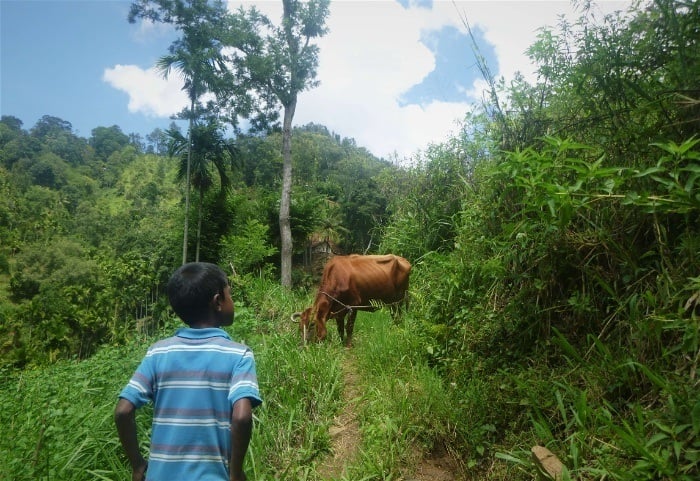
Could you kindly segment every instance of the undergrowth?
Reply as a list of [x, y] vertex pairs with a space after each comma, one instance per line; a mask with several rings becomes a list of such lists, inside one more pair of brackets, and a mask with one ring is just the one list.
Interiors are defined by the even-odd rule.
[[465, 436], [464, 453], [476, 479], [530, 479], [535, 470], [530, 451], [534, 445], [545, 445], [561, 458], [571, 479], [658, 479], [691, 480], [700, 476], [700, 398], [696, 373], [700, 356], [700, 285], [697, 277], [700, 255], [698, 213], [700, 209], [698, 139], [654, 145], [649, 154], [656, 164], [646, 169], [606, 165], [606, 157], [594, 148], [568, 140], [545, 138], [539, 151], [531, 148], [506, 154], [504, 160], [479, 163], [465, 192], [459, 220], [461, 225], [452, 251], [425, 253], [414, 267], [412, 308], [432, 366], [460, 392], [459, 409], [472, 428]]
[[[130, 472], [114, 427], [113, 414], [118, 394], [130, 377], [150, 344], [159, 338], [171, 335], [181, 324], [173, 318], [165, 327], [151, 337], [135, 336], [124, 345], [104, 347], [91, 358], [83, 361], [61, 361], [49, 366], [18, 371], [4, 370], [0, 389], [0, 422], [7, 435], [0, 437], [0, 478], [16, 481], [53, 480], [122, 480], [130, 478]], [[299, 302], [293, 293], [283, 292], [270, 283], [257, 282], [245, 286], [248, 305], [236, 304], [237, 317], [229, 331], [233, 338], [249, 345], [255, 353], [263, 405], [255, 411], [255, 427], [246, 466], [250, 479], [314, 479], [313, 461], [329, 450], [328, 430], [340, 400], [341, 379], [339, 349], [327, 345], [301, 350], [296, 328], [289, 322], [289, 314]], [[147, 454], [151, 409], [147, 406], [136, 414], [142, 451]]]
[[[386, 313], [360, 314], [356, 328], [356, 346], [348, 352], [333, 335], [328, 342], [301, 347], [297, 328], [288, 321], [289, 308], [306, 301], [270, 286], [246, 286], [248, 306], [236, 304], [237, 318], [229, 329], [233, 338], [247, 343], [255, 353], [263, 405], [255, 410], [254, 432], [246, 462], [246, 470], [250, 480], [321, 480], [317, 467], [333, 454], [329, 431], [335, 417], [344, 407], [342, 365], [347, 355], [355, 358], [361, 399], [357, 404], [362, 440], [355, 465], [349, 466], [344, 479], [399, 479], [413, 470], [419, 457], [449, 452], [455, 455], [468, 427], [457, 406], [456, 388], [444, 385], [438, 374], [427, 365], [425, 352], [410, 317], [396, 325]], [[0, 478], [16, 480], [126, 480], [131, 476], [114, 428], [113, 412], [117, 396], [152, 341], [171, 334], [180, 324], [174, 319], [152, 337], [135, 336], [124, 345], [105, 347], [89, 360], [71, 362], [63, 361], [43, 368], [7, 373], [0, 388], [0, 421], [12, 435], [0, 438]], [[136, 414], [143, 453], [148, 451], [148, 435], [152, 412], [147, 406]]]

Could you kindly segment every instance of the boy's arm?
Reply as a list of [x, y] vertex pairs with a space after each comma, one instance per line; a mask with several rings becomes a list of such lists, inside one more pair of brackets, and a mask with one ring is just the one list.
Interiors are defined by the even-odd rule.
[[229, 461], [230, 481], [246, 481], [246, 476], [243, 470], [243, 464], [250, 440], [252, 432], [252, 404], [250, 398], [241, 398], [233, 404], [231, 420], [231, 456]]
[[126, 454], [132, 469], [132, 481], [140, 481], [145, 479], [145, 473], [147, 466], [147, 462], [143, 457], [140, 452], [137, 436], [135, 417], [136, 408], [133, 403], [123, 398], [120, 398], [115, 409], [114, 417], [117, 430], [120, 441]]

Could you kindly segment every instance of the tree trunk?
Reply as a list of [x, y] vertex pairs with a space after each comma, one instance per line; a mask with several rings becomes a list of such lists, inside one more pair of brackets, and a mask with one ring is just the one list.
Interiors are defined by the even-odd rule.
[[292, 184], [292, 169], [291, 148], [292, 122], [295, 111], [296, 103], [296, 95], [293, 95], [290, 104], [284, 106], [283, 135], [283, 144], [282, 148], [283, 158], [283, 172], [282, 191], [280, 204], [279, 221], [281, 240], [281, 285], [288, 288], [292, 288], [292, 254], [293, 250], [290, 219], [291, 192]]
[[188, 134], [187, 159], [186, 179], [185, 202], [185, 219], [184, 224], [183, 247], [183, 251], [182, 264], [184, 265], [187, 261], [188, 228], [190, 200], [190, 181], [191, 159], [192, 135], [194, 108], [194, 101], [192, 98], [191, 104]]
[[201, 227], [202, 223], [202, 211], [203, 195], [203, 191], [200, 187], [199, 193], [198, 216], [197, 230], [196, 237], [196, 251], [195, 262], [199, 262], [200, 254]]

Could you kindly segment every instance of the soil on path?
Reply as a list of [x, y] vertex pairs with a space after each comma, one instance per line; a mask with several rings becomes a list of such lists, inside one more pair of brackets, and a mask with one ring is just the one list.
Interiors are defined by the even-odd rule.
[[[352, 351], [346, 351], [342, 361], [343, 377], [343, 408], [334, 421], [334, 425], [330, 428], [331, 444], [331, 454], [319, 465], [318, 472], [323, 480], [340, 479], [347, 474], [346, 468], [356, 462], [361, 440], [360, 426], [358, 420], [358, 404], [362, 399], [361, 385]], [[456, 481], [461, 479], [458, 475], [458, 465], [450, 455], [444, 452], [427, 454], [417, 451], [413, 454], [416, 460], [415, 469], [408, 471], [401, 479], [405, 481]]]
[[319, 473], [322, 479], [337, 479], [346, 474], [345, 469], [355, 461], [361, 441], [361, 437], [357, 415], [358, 410], [357, 405], [361, 397], [359, 390], [359, 380], [352, 355], [349, 351], [344, 357], [342, 362], [343, 376], [343, 407], [334, 420], [334, 425], [330, 428], [331, 444], [331, 453], [328, 457], [319, 467]]

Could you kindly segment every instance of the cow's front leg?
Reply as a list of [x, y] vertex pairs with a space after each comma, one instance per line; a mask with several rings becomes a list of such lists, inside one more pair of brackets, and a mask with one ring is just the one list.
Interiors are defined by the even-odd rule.
[[315, 340], [319, 341], [323, 341], [326, 338], [327, 334], [326, 323], [327, 322], [320, 320], [316, 323], [315, 330], [316, 336]]
[[355, 319], [357, 314], [357, 310], [350, 310], [346, 325], [346, 332], [345, 347], [351, 347], [352, 343], [352, 336], [354, 327]]
[[342, 344], [343, 343], [345, 339], [345, 334], [344, 330], [345, 324], [345, 313], [341, 313], [336, 316], [336, 323], [340, 340]]

